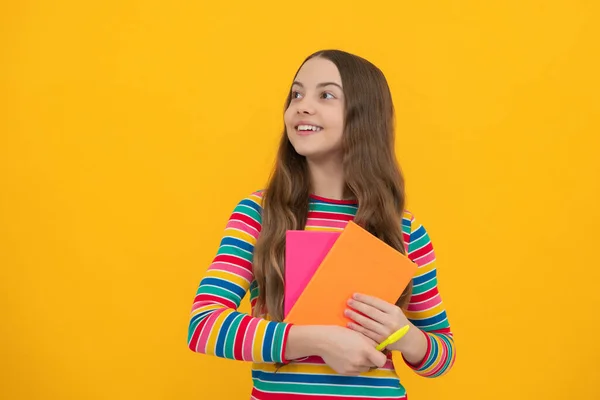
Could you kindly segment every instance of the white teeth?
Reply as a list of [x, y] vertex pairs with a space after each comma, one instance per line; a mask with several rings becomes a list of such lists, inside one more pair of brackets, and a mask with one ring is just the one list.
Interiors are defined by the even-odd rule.
[[321, 128], [317, 126], [309, 125], [299, 125], [297, 129], [300, 131], [310, 131], [308, 130], [314, 131], [316, 132], [321, 130]]

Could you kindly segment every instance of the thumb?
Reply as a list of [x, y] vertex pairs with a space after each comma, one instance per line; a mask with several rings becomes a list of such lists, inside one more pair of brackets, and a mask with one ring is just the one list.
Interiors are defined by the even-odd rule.
[[369, 352], [368, 357], [370, 362], [371, 362], [376, 366], [380, 368], [384, 366], [387, 361], [387, 356], [382, 352], [378, 351], [375, 349], [371, 349]]

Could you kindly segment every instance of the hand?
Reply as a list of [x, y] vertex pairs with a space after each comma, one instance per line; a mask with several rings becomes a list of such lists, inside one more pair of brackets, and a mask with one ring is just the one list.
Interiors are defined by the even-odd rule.
[[386, 355], [374, 348], [378, 345], [374, 341], [359, 333], [343, 327], [335, 326], [321, 326], [322, 342], [321, 350], [319, 355], [324, 360], [327, 365], [340, 374], [347, 375], [358, 375], [363, 372], [367, 372], [375, 367], [382, 368], [387, 361]]
[[[413, 327], [400, 308], [395, 305], [374, 297], [360, 294], [356, 294], [348, 301], [348, 305], [352, 308], [346, 310], [345, 315], [353, 321], [348, 324], [349, 328], [362, 334], [377, 343], [383, 342], [386, 338], [399, 329], [406, 325], [410, 325], [409, 331], [413, 329]], [[400, 340], [387, 346], [387, 350], [402, 351], [402, 345], [405, 341]], [[408, 337], [405, 334], [404, 338]]]

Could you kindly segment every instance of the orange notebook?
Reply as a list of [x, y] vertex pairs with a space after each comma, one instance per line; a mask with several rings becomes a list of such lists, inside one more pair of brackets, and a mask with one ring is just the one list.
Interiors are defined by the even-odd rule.
[[334, 325], [345, 326], [349, 320], [343, 313], [347, 307], [347, 301], [356, 292], [373, 296], [391, 303], [395, 303], [416, 272], [417, 265], [405, 256], [352, 221], [350, 221], [335, 242], [287, 316], [283, 321], [299, 325]]

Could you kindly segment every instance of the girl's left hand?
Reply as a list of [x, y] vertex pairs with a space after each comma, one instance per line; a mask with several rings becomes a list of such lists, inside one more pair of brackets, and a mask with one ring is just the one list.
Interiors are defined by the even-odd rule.
[[[352, 308], [345, 310], [345, 315], [353, 321], [348, 324], [349, 328], [363, 334], [378, 343], [383, 342], [386, 338], [399, 329], [406, 325], [412, 325], [399, 307], [395, 305], [374, 297], [361, 294], [355, 294], [352, 299], [348, 300], [348, 305]], [[387, 346], [388, 350], [402, 351], [402, 339], [397, 342], [391, 344]]]

